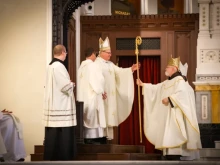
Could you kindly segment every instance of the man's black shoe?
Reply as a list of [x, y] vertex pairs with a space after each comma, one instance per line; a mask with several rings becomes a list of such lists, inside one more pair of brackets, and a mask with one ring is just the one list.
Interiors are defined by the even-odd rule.
[[17, 160], [17, 162], [24, 162], [26, 160], [23, 158], [19, 158], [21, 159]]
[[166, 160], [180, 160], [180, 157], [182, 156], [178, 155], [166, 155]]

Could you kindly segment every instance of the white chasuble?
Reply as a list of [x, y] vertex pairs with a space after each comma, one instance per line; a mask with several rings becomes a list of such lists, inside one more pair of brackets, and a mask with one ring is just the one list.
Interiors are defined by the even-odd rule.
[[[180, 76], [178, 76], [170, 80], [166, 80], [163, 82], [155, 85], [151, 84], [144, 83], [143, 89], [144, 101], [144, 133], [147, 138], [155, 147], [157, 149], [163, 150], [164, 155], [177, 155], [188, 156], [192, 155], [192, 150], [196, 150], [201, 148], [200, 133], [196, 116], [195, 101], [194, 91], [188, 83]], [[174, 107], [172, 108], [170, 104], [166, 106], [162, 103], [162, 99], [169, 97]]]
[[107, 135], [109, 139], [113, 139], [113, 126], [117, 126], [121, 123], [128, 117], [131, 112], [134, 98], [134, 91], [133, 74], [131, 70], [131, 68], [120, 68], [112, 63], [113, 62], [103, 60], [102, 58], [98, 57], [94, 63], [98, 66], [99, 69], [98, 69], [102, 76], [104, 80], [104, 86], [98, 82], [96, 85], [99, 86], [103, 86], [103, 91], [107, 93], [107, 99], [104, 100], [105, 116], [107, 125], [107, 130], [106, 128]]

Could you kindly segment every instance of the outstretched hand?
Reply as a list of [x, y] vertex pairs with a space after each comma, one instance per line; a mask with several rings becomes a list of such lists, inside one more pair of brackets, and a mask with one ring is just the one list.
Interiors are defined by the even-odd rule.
[[132, 72], [136, 71], [134, 70], [140, 69], [141, 64], [139, 62], [137, 66], [137, 64], [133, 64], [131, 67]]
[[143, 86], [143, 82], [139, 79], [136, 79], [136, 84], [140, 86]]
[[74, 88], [76, 86], [75, 81], [74, 83], [71, 79], [70, 81], [73, 83]]

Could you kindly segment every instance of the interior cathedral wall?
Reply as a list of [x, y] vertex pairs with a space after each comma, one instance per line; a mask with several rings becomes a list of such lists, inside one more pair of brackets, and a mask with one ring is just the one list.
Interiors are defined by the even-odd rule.
[[[28, 155], [34, 152], [34, 145], [39, 144], [39, 145], [43, 144], [44, 128], [41, 122], [43, 106], [43, 96], [45, 76], [46, 67], [51, 59], [52, 52], [51, 48], [52, 42], [52, 0], [21, 0], [17, 1], [13, 0], [0, 0], [0, 20], [1, 24], [0, 33], [1, 56], [0, 65], [0, 80], [1, 84], [0, 89], [0, 110], [5, 108], [12, 111], [17, 116], [20, 118], [23, 124], [24, 134], [24, 139], [27, 152]], [[94, 12], [95, 15], [110, 15], [110, 0], [103, 4], [103, 0], [95, 0], [94, 5], [95, 5]], [[193, 0], [185, 0], [184, 3], [185, 7], [183, 12], [187, 13], [197, 13], [198, 9], [198, 4]], [[154, 14], [155, 10], [150, 10], [155, 8], [154, 0], [145, 0], [146, 7], [141, 9], [143, 14]], [[206, 42], [213, 41], [208, 39], [207, 38]], [[202, 43], [199, 47], [202, 48]]]
[[0, 110], [7, 109], [13, 112], [16, 116], [18, 116], [23, 124], [24, 139], [26, 150], [28, 155], [34, 151], [34, 145], [39, 144], [43, 144], [44, 128], [41, 122], [43, 109], [44, 87], [45, 75], [46, 67], [51, 58], [51, 47], [52, 37], [51, 33], [52, 25], [51, 26], [52, 18], [52, 9], [50, 0], [0, 0], [0, 20], [1, 24], [0, 31], [0, 44], [1, 49], [0, 58], [1, 56], [0, 65], [0, 106]]

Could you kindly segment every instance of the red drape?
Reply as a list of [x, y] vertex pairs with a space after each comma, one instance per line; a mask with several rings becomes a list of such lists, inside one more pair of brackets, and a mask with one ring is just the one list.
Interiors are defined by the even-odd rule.
[[[133, 107], [132, 111], [130, 115], [124, 122], [119, 125], [119, 144], [124, 145], [144, 145], [145, 147], [145, 152], [148, 153], [157, 153], [161, 151], [159, 151], [154, 149], [154, 147], [146, 138], [143, 131], [143, 103], [142, 90], [140, 86], [140, 99], [141, 107], [142, 125], [141, 123], [142, 131], [142, 143], [140, 143], [140, 135], [139, 118], [138, 97], [138, 87], [136, 84], [137, 72], [134, 72], [133, 77], [134, 75], [134, 83], [135, 93]], [[160, 56], [139, 56], [139, 61], [141, 65], [141, 67], [139, 71], [139, 77], [142, 81], [142, 82], [155, 84], [160, 82]], [[136, 57], [134, 56], [127, 56], [125, 57], [123, 56], [119, 57], [119, 64], [118, 62], [119, 67], [131, 67], [133, 63], [134, 65], [136, 62]]]

